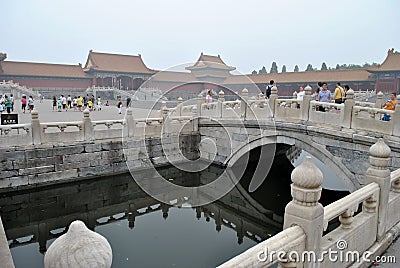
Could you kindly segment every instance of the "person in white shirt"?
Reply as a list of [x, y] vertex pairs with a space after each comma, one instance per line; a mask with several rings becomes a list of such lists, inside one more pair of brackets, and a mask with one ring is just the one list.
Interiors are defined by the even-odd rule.
[[303, 98], [305, 94], [304, 88], [301, 86], [298, 93], [296, 91], [297, 99], [298, 100], [303, 100]]

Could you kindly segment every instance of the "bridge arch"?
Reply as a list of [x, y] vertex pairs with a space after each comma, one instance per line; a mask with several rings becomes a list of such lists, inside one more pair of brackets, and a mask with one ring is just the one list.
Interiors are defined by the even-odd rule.
[[324, 146], [313, 141], [306, 134], [300, 135], [295, 135], [279, 133], [279, 134], [269, 136], [265, 136], [251, 140], [250, 142], [243, 145], [236, 150], [229, 156], [226, 159], [223, 164], [231, 168], [240, 158], [253, 149], [263, 146], [273, 144], [283, 144], [295, 146], [309, 153], [330, 168], [344, 183], [348, 188], [349, 191], [353, 192], [361, 187], [354, 174], [339, 160], [335, 160], [335, 158]]

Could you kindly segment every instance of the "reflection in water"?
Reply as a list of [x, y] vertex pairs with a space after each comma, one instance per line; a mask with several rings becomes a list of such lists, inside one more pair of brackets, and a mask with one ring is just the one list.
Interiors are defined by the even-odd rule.
[[[192, 196], [168, 193], [173, 206], [161, 203], [144, 193], [129, 174], [90, 180], [27, 191], [3, 194], [0, 197], [0, 211], [16, 267], [43, 267], [43, 253], [54, 240], [67, 231], [67, 227], [73, 220], [80, 219], [91, 229], [105, 236], [109, 241], [113, 250], [113, 267], [166, 267], [170, 266], [183, 267], [196, 265], [200, 267], [214, 267], [282, 230], [284, 208], [291, 199], [290, 192], [290, 176], [293, 166], [286, 156], [289, 147], [278, 145], [272, 169], [261, 187], [251, 194], [246, 191], [256, 163], [251, 160], [239, 185], [216, 202], [191, 209]], [[216, 179], [224, 170], [218, 166], [212, 165], [202, 172], [194, 173], [184, 172], [172, 167], [159, 168], [158, 172], [167, 180], [181, 186], [196, 186]], [[324, 190], [321, 197], [326, 198], [322, 203], [331, 202], [341, 197], [344, 193], [330, 194]], [[250, 159], [256, 160], [259, 153], [257, 148], [250, 153]], [[150, 176], [144, 172], [142, 176]], [[161, 195], [164, 189], [159, 189]]]

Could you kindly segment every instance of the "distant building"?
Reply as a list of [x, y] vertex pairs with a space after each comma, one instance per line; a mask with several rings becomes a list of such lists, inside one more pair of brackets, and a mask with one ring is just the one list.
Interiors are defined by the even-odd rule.
[[294, 72], [263, 74], [236, 75], [231, 73], [236, 67], [229, 66], [218, 56], [207, 55], [202, 53], [196, 62], [191, 66], [186, 67], [187, 72], [164, 71], [162, 72], [148, 68], [143, 61], [142, 56], [124, 55], [95, 52], [90, 50], [84, 68], [81, 64], [75, 65], [7, 61], [5, 53], [0, 53], [0, 80], [13, 81], [37, 90], [46, 95], [56, 94], [58, 92], [66, 94], [83, 93], [88, 87], [95, 86], [114, 87], [126, 90], [137, 90], [141, 85], [170, 91], [169, 96], [174, 97], [180, 96], [193, 97], [200, 93], [211, 89], [215, 92], [219, 92], [222, 88], [229, 96], [229, 91], [238, 92], [245, 87], [249, 89], [249, 94], [254, 94], [260, 90], [264, 91], [266, 85], [272, 80], [277, 83], [280, 95], [290, 95], [301, 86], [308, 84], [315, 88], [317, 82], [321, 81], [327, 82], [332, 89], [337, 81], [348, 85], [355, 90], [375, 89], [386, 92], [400, 91], [400, 53], [390, 49], [384, 62], [378, 66], [361, 69]]

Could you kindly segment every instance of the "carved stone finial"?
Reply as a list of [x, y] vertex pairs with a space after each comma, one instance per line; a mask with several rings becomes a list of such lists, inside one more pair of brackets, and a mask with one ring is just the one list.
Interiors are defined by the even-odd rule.
[[85, 118], [89, 117], [90, 112], [88, 108], [87, 107], [84, 111], [84, 116]]
[[354, 90], [350, 88], [347, 92], [346, 95], [346, 99], [354, 99]]
[[71, 223], [67, 233], [61, 236], [53, 242], [45, 254], [44, 263], [45, 268], [68, 267], [98, 267], [107, 268], [111, 267], [112, 261], [112, 250], [107, 240], [102, 236], [88, 229], [82, 221], [77, 220]]
[[242, 91], [242, 93], [248, 93], [248, 89], [246, 88], [245, 87]]
[[308, 85], [304, 88], [305, 91], [305, 95], [311, 95], [311, 93], [312, 89], [310, 85]]
[[302, 205], [309, 206], [316, 205], [321, 195], [322, 188], [321, 187], [323, 180], [323, 175], [319, 168], [315, 165], [310, 157], [306, 157], [302, 163], [292, 171], [291, 178], [293, 183], [292, 186], [292, 191], [293, 201]]
[[33, 109], [31, 113], [31, 119], [38, 119], [39, 115], [37, 110], [35, 109]]
[[390, 156], [391, 151], [390, 147], [386, 145], [386, 144], [382, 138], [380, 138], [375, 144], [371, 146], [369, 151], [371, 157], [380, 158], [389, 158]]

